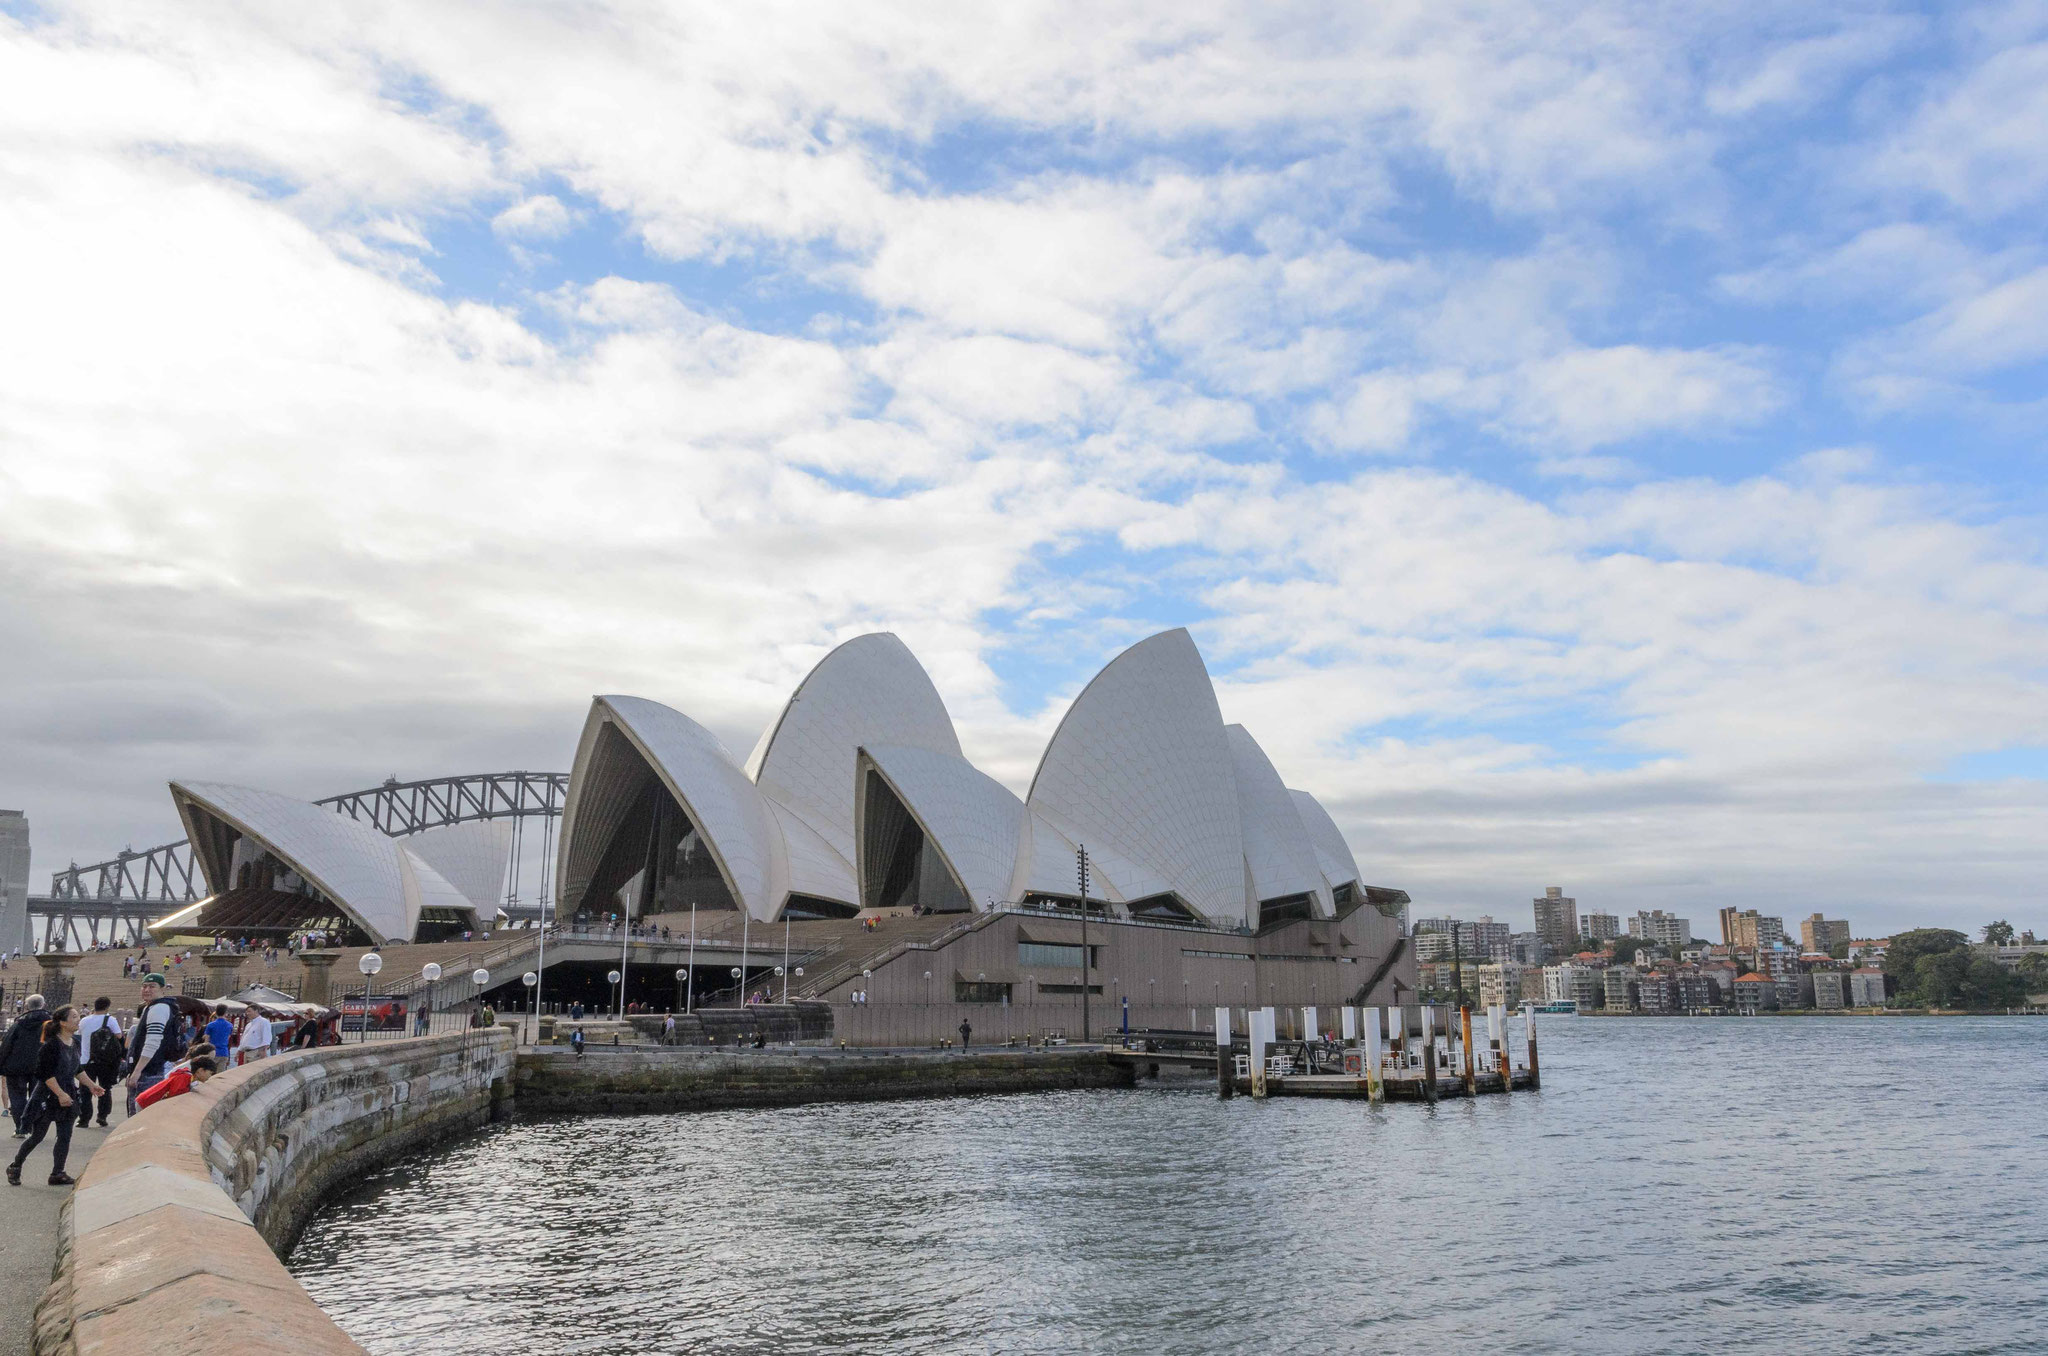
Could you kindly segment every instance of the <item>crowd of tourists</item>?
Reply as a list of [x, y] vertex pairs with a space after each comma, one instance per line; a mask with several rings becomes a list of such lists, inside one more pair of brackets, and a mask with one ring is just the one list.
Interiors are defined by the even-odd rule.
[[49, 1185], [71, 1185], [66, 1169], [74, 1129], [109, 1126], [117, 1086], [122, 1090], [126, 1115], [132, 1116], [165, 1098], [177, 1096], [232, 1065], [264, 1059], [282, 1047], [311, 1046], [322, 1040], [319, 1021], [311, 1015], [289, 1024], [272, 1021], [254, 1006], [205, 1005], [171, 996], [164, 973], [148, 971], [141, 980], [142, 1002], [124, 1020], [106, 996], [96, 998], [89, 1013], [69, 1003], [50, 1010], [41, 994], [30, 995], [0, 1041], [0, 1069], [7, 1112], [20, 1145], [6, 1171], [7, 1182], [18, 1187], [28, 1157], [49, 1138], [53, 1146]]

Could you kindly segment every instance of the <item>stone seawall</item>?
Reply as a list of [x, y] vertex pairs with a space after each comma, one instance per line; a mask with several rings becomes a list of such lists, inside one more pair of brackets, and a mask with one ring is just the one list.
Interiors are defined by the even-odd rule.
[[339, 1183], [432, 1141], [482, 1125], [509, 1093], [514, 1035], [502, 1030], [298, 1052], [233, 1071], [126, 1122], [100, 1147], [63, 1211], [53, 1282], [37, 1310], [33, 1349], [40, 1356], [147, 1351], [155, 1355], [360, 1352], [298, 1285], [279, 1258], [325, 1194]]
[[596, 1047], [580, 1058], [568, 1051], [526, 1049], [518, 1054], [515, 1087], [520, 1114], [606, 1114], [781, 1106], [830, 1101], [884, 1100], [1132, 1085], [1133, 1071], [1097, 1052], [991, 1050], [987, 1052], [723, 1051], [687, 1048]]

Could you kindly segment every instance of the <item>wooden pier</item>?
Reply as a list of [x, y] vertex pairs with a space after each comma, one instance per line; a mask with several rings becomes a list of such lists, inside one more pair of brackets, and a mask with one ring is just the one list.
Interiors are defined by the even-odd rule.
[[1213, 1030], [1120, 1032], [1107, 1052], [1112, 1060], [1134, 1066], [1139, 1076], [1156, 1076], [1165, 1064], [1214, 1072], [1219, 1095], [1326, 1097], [1433, 1103], [1439, 1100], [1538, 1091], [1541, 1086], [1534, 1011], [1522, 1008], [1527, 1062], [1517, 1069], [1508, 1043], [1509, 1012], [1501, 1006], [1485, 1011], [1485, 1040], [1475, 1040], [1472, 1010], [1429, 1006], [1337, 1009], [1341, 1030], [1322, 1031], [1315, 1007], [1287, 1013], [1292, 1037], [1277, 1037], [1278, 1013], [1272, 1008], [1250, 1010], [1245, 1034], [1232, 1033], [1228, 1009], [1218, 1009]]

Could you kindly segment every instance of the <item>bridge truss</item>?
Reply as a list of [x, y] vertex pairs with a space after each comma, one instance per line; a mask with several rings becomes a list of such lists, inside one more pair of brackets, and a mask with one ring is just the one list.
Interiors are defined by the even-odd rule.
[[[118, 944], [135, 940], [149, 921], [201, 897], [205, 883], [195, 864], [189, 840], [180, 840], [139, 851], [124, 850], [114, 858], [86, 865], [73, 864], [52, 876], [50, 894], [28, 898], [29, 915], [46, 921], [45, 944], [79, 951], [104, 940]], [[514, 771], [463, 775], [406, 782], [390, 779], [378, 787], [330, 796], [315, 802], [395, 836], [481, 819], [538, 817], [549, 826], [561, 814], [569, 779], [566, 773]]]

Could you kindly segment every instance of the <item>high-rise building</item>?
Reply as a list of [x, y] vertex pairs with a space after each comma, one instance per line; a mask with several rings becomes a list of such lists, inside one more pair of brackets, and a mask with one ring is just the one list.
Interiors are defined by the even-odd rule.
[[0, 950], [11, 952], [18, 947], [26, 954], [35, 950], [27, 908], [30, 861], [30, 825], [22, 811], [0, 810]]
[[1731, 947], [1754, 949], [1767, 948], [1786, 939], [1782, 917], [1761, 916], [1755, 909], [1741, 910], [1725, 906], [1719, 913], [1725, 944]]
[[1630, 923], [1630, 930], [1633, 935], [1651, 944], [1672, 950], [1674, 954], [1690, 941], [1690, 923], [1688, 919], [1666, 914], [1662, 909], [1636, 913]]
[[1427, 963], [1457, 959], [1473, 964], [1510, 959], [1510, 930], [1507, 924], [1495, 922], [1489, 915], [1472, 922], [1448, 917], [1420, 919], [1415, 926], [1413, 945], [1418, 961]]
[[1800, 928], [1802, 950], [1811, 953], [1831, 954], [1836, 945], [1846, 946], [1851, 939], [1850, 924], [1845, 920], [1828, 920], [1818, 911], [1801, 921]]
[[1580, 921], [1580, 934], [1587, 942], [1599, 942], [1613, 939], [1621, 935], [1621, 921], [1617, 916], [1603, 912], [1595, 911], [1584, 914]]
[[1563, 896], [1561, 886], [1548, 886], [1544, 895], [1533, 900], [1536, 930], [1547, 950], [1554, 955], [1569, 955], [1577, 949], [1579, 932], [1575, 898]]

